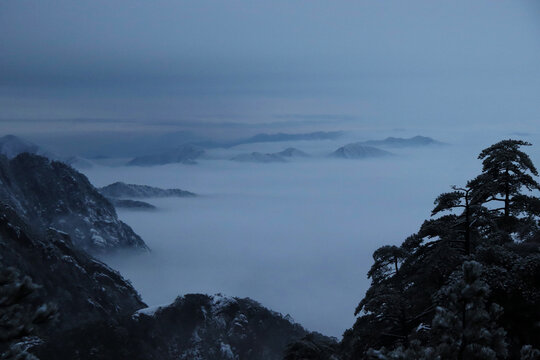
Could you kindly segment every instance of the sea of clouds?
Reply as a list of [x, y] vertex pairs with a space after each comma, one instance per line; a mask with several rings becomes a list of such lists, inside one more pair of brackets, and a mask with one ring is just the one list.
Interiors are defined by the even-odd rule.
[[[209, 153], [210, 159], [202, 160], [196, 165], [173, 164], [153, 167], [97, 166], [83, 171], [97, 187], [117, 181], [193, 191], [200, 196], [193, 198], [147, 199], [158, 208], [153, 211], [118, 210], [119, 216], [143, 238], [153, 251], [144, 254], [122, 253], [103, 259], [130, 279], [149, 305], [169, 303], [177, 296], [189, 293], [221, 293], [232, 296], [249, 297], [276, 311], [287, 314], [309, 329], [338, 337], [354, 323], [353, 311], [370, 285], [366, 275], [372, 264], [372, 252], [384, 244], [399, 244], [429, 217], [434, 198], [442, 192], [449, 191], [451, 185], [462, 185], [481, 171], [481, 163], [476, 158], [480, 150], [493, 142], [509, 136], [505, 134], [441, 134], [435, 138], [445, 141], [448, 145], [411, 149], [390, 149], [396, 157], [362, 160], [333, 159], [321, 156], [348, 142], [344, 139], [328, 141], [243, 145], [239, 148], [215, 150]], [[292, 145], [316, 156], [283, 163], [240, 163], [227, 160], [227, 156], [250, 151], [272, 152], [281, 150]], [[540, 152], [536, 146], [527, 150], [538, 160]]]

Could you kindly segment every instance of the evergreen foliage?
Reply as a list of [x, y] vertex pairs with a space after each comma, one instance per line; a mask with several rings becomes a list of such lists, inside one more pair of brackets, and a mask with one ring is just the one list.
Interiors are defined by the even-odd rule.
[[352, 329], [345, 331], [339, 354], [345, 359], [507, 359], [534, 359], [540, 357], [540, 278], [540, 200], [537, 196], [540, 186], [536, 179], [538, 172], [528, 155], [519, 148], [532, 145], [521, 140], [503, 140], [483, 150], [479, 156], [483, 163], [482, 173], [462, 187], [453, 186], [452, 191], [442, 194], [435, 199], [432, 218], [424, 222], [417, 233], [410, 236], [399, 246], [384, 246], [375, 251], [373, 265], [367, 275], [373, 282], [356, 309], [357, 320]]

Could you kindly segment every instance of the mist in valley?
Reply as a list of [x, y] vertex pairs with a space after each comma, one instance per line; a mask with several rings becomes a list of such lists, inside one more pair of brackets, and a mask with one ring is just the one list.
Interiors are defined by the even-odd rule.
[[[372, 251], [385, 244], [399, 244], [429, 217], [435, 197], [455, 185], [462, 185], [480, 172], [481, 164], [475, 157], [485, 147], [508, 133], [448, 134], [437, 137], [447, 145], [412, 148], [389, 149], [395, 156], [372, 159], [335, 159], [321, 156], [346, 143], [348, 139], [308, 142], [249, 144], [230, 149], [220, 149], [209, 153], [210, 160], [200, 160], [197, 165], [174, 164], [148, 167], [126, 166], [95, 166], [84, 171], [95, 186], [103, 186], [118, 181], [168, 188], [180, 188], [194, 192], [199, 196], [192, 198], [147, 199], [158, 208], [152, 211], [118, 210], [119, 216], [142, 237], [151, 249], [150, 253], [121, 253], [104, 257], [105, 261], [131, 281], [149, 305], [165, 304], [186, 293], [223, 293], [227, 295], [253, 298], [271, 309], [291, 316], [309, 329], [338, 337], [354, 322], [353, 311], [369, 286], [367, 273], [372, 264]], [[318, 155], [282, 163], [244, 163], [227, 160], [227, 156], [248, 151], [274, 152], [290, 146]], [[539, 158], [540, 150], [534, 146], [531, 151], [532, 159]]]

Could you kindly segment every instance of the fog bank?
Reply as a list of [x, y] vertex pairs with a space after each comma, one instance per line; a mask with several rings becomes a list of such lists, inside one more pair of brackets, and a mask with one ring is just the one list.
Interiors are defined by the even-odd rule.
[[[384, 159], [362, 160], [343, 160], [316, 158], [274, 164], [238, 163], [226, 160], [203, 160], [197, 165], [170, 165], [144, 168], [138, 167], [95, 167], [85, 171], [91, 181], [98, 186], [120, 181], [170, 188], [176, 187], [199, 193], [197, 198], [148, 199], [159, 209], [152, 212], [120, 210], [118, 215], [143, 237], [152, 250], [150, 254], [125, 254], [104, 259], [132, 281], [149, 305], [167, 303], [179, 295], [193, 292], [212, 293], [221, 292], [230, 296], [250, 297], [279, 312], [290, 315], [307, 328], [338, 337], [353, 324], [353, 312], [369, 284], [366, 274], [372, 264], [372, 251], [385, 244], [398, 244], [415, 231], [430, 214], [434, 198], [453, 184], [461, 185], [480, 172], [481, 165], [475, 156], [494, 139], [477, 139], [476, 143], [467, 139], [468, 146], [456, 139], [453, 145], [415, 149], [394, 150], [396, 156]], [[262, 144], [253, 144], [250, 149], [243, 145], [242, 151], [260, 149]], [[538, 159], [539, 150], [533, 147], [530, 151], [533, 160]], [[263, 149], [268, 150], [285, 145], [265, 144]], [[332, 145], [327, 143], [320, 143], [321, 150]]]

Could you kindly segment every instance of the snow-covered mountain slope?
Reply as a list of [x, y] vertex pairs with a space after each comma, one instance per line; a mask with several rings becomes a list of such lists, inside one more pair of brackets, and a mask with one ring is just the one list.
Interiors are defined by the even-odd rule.
[[109, 198], [145, 198], [168, 197], [191, 197], [196, 196], [194, 193], [179, 189], [163, 189], [144, 185], [128, 184], [121, 182], [117, 182], [98, 189], [100, 193]]
[[0, 201], [13, 207], [25, 220], [29, 224], [37, 228], [53, 227], [69, 234], [75, 246], [81, 249], [93, 252], [102, 252], [114, 249], [125, 248], [148, 249], [142, 239], [127, 225], [119, 220], [113, 205], [92, 186], [86, 177], [66, 164], [28, 153], [23, 153], [10, 160], [0, 155]]
[[52, 359], [51, 354], [64, 358], [72, 358], [77, 353], [79, 359], [113, 359], [126, 358], [133, 359], [228, 360], [235, 359], [272, 360], [282, 359], [287, 345], [306, 336], [309, 332], [280, 314], [267, 309], [251, 299], [244, 299], [196, 294], [192, 294], [177, 298], [171, 305], [154, 307], [139, 310], [134, 315], [119, 322], [118, 326], [96, 326], [77, 333], [72, 333], [70, 338], [58, 342], [56, 346], [43, 347], [38, 353], [42, 360]]
[[30, 277], [34, 283], [40, 286], [36, 291], [41, 303], [50, 303], [58, 309], [58, 319], [42, 328], [38, 333], [43, 335], [82, 326], [85, 324], [128, 314], [146, 306], [134, 288], [115, 271], [76, 248], [72, 243], [68, 234], [52, 228], [36, 231], [27, 225], [12, 207], [0, 203], [0, 260], [1, 266], [17, 268], [23, 274]]

